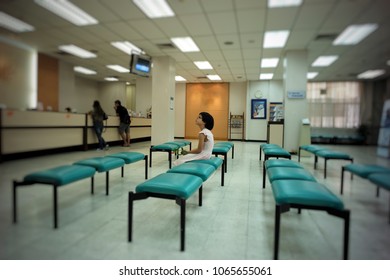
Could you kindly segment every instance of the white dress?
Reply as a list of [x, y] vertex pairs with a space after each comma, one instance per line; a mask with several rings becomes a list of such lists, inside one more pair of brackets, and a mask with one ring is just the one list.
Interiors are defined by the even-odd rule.
[[207, 137], [207, 141], [204, 142], [204, 147], [202, 151], [200, 153], [196, 154], [189, 154], [185, 155], [173, 162], [173, 165], [176, 166], [184, 163], [189, 161], [203, 159], [210, 159], [212, 152], [214, 144], [214, 137], [212, 133], [209, 129], [205, 128], [203, 130], [199, 132], [199, 134], [203, 134]]

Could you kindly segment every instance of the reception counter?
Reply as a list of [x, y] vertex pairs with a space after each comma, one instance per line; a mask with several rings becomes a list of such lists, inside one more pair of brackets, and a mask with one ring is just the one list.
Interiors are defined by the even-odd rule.
[[[19, 158], [30, 155], [39, 155], [70, 150], [86, 150], [97, 147], [97, 139], [94, 131], [92, 127], [92, 118], [87, 114], [39, 111], [26, 111], [7, 109], [0, 109], [0, 162], [8, 159]], [[133, 117], [130, 131], [132, 142], [147, 141], [151, 140], [151, 119]], [[107, 143], [111, 145], [121, 144], [122, 141], [118, 133], [119, 118], [116, 116], [110, 116], [105, 123], [105, 129], [103, 136]]]

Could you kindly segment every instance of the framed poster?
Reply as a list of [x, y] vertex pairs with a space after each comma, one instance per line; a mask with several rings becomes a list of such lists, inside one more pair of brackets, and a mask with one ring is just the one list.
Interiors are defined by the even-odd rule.
[[252, 99], [251, 102], [251, 119], [266, 119], [267, 104], [267, 100], [265, 99]]

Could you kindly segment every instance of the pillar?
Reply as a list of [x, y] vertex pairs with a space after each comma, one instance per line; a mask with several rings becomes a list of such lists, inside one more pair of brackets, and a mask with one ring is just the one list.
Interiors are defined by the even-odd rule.
[[294, 152], [298, 151], [302, 119], [309, 118], [309, 111], [306, 93], [307, 81], [307, 51], [303, 50], [297, 50], [295, 51], [287, 51], [284, 60], [284, 95], [285, 119], [284, 148], [290, 152]]
[[176, 71], [175, 66], [175, 59], [168, 57], [153, 57], [152, 80], [152, 119], [151, 140], [151, 144], [155, 145], [165, 142], [174, 140], [174, 126], [175, 128], [174, 115], [175, 79], [175, 75]]

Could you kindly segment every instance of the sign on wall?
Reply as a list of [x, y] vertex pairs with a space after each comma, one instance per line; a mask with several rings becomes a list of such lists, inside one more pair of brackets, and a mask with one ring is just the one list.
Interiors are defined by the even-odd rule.
[[287, 93], [287, 97], [293, 99], [304, 99], [306, 96], [306, 91], [288, 91]]

